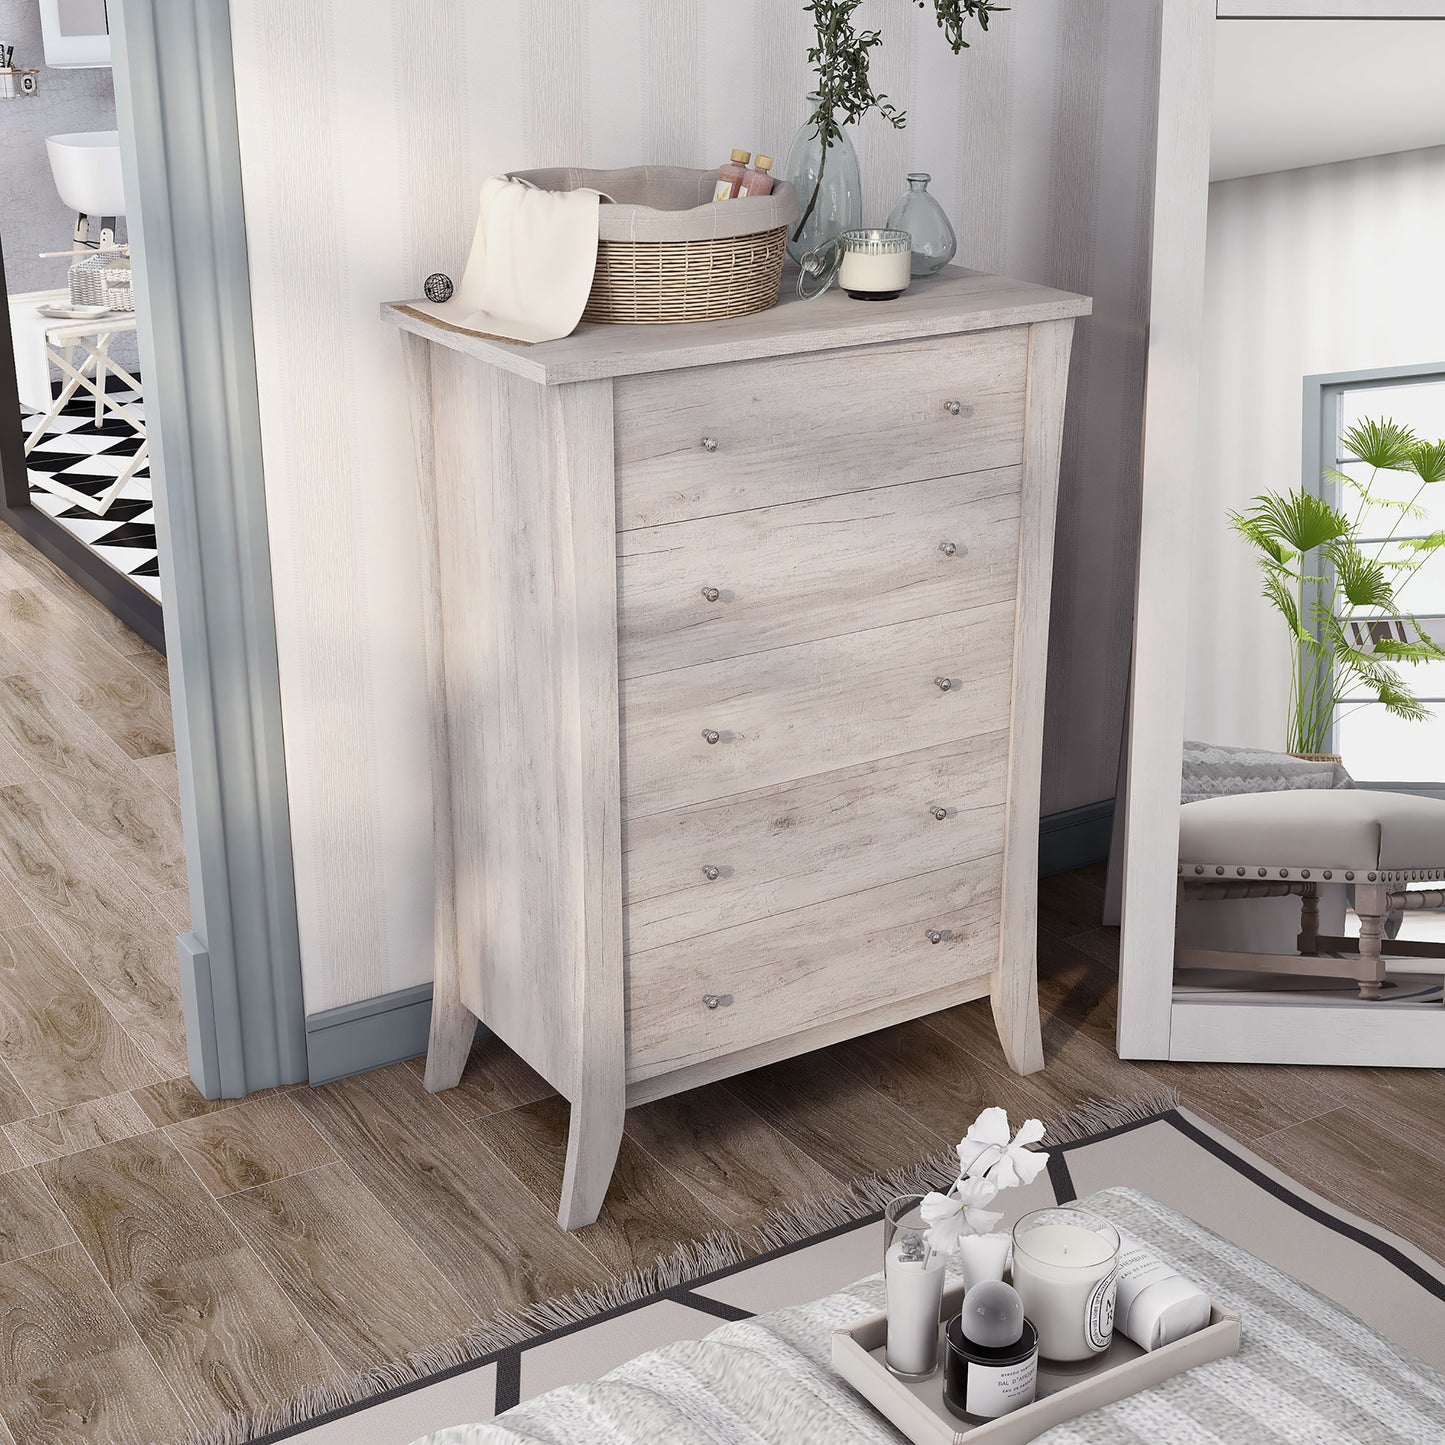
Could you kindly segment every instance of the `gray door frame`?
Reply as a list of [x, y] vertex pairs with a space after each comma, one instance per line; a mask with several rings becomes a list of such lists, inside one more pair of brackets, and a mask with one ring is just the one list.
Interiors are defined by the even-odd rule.
[[158, 542], [166, 595], [165, 622], [193, 921], [178, 947], [192, 1080], [206, 1097], [230, 1097], [307, 1078], [306, 1037], [285, 769], [228, 0], [110, 0], [114, 71], [130, 236], [136, 261], [139, 334], [155, 487]]

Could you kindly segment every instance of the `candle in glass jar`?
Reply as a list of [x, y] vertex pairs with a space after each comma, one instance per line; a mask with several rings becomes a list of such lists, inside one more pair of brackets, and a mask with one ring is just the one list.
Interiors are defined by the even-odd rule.
[[884, 230], [847, 231], [841, 238], [842, 256], [837, 282], [854, 299], [890, 299], [907, 289], [911, 276], [911, 249], [907, 232]]
[[1040, 1356], [1057, 1361], [1083, 1361], [1106, 1350], [1112, 1338], [1119, 1236], [1108, 1223], [1072, 1210], [1041, 1210], [1020, 1220], [1014, 1231], [1013, 1284], [1022, 1299], [1026, 1316], [1038, 1330]]

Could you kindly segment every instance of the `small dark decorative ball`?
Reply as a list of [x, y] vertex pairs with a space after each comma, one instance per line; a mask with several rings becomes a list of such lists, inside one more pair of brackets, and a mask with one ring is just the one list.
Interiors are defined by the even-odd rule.
[[428, 276], [424, 284], [424, 293], [427, 299], [435, 303], [441, 303], [450, 299], [454, 292], [454, 286], [451, 278], [443, 273], [434, 273]]

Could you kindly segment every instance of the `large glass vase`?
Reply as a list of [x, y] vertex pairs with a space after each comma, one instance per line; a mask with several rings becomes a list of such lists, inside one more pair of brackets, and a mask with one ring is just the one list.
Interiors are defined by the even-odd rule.
[[785, 161], [784, 176], [796, 189], [802, 224], [793, 223], [786, 247], [792, 260], [801, 263], [803, 256], [829, 238], [862, 226], [862, 191], [858, 157], [845, 131], [824, 150], [811, 120], [820, 102], [819, 95], [809, 95], [809, 116], [795, 138]]

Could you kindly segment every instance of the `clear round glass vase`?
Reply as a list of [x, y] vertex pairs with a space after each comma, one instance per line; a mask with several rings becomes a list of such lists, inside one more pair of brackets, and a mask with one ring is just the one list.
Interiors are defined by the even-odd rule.
[[785, 160], [783, 174], [796, 190], [801, 215], [807, 215], [800, 232], [796, 222], [789, 232], [787, 252], [795, 263], [801, 264], [804, 256], [840, 233], [862, 227], [862, 185], [857, 154], [845, 130], [824, 152], [820, 138], [815, 134], [812, 118], [821, 100], [817, 93], [808, 96], [809, 116], [797, 134]]
[[888, 217], [887, 227], [908, 232], [911, 238], [911, 276], [916, 277], [931, 276], [951, 261], [957, 250], [956, 236], [945, 212], [927, 188], [932, 176], [921, 172], [908, 174], [908, 190], [901, 196]]

